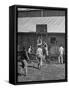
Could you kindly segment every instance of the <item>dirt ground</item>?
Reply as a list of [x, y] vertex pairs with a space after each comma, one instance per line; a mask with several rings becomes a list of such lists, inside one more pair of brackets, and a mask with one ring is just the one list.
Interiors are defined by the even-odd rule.
[[[28, 73], [27, 73], [27, 76], [21, 75], [18, 76], [18, 82], [25, 82], [25, 81], [41, 81], [41, 80], [59, 80], [59, 79], [65, 79], [65, 64], [46, 64], [42, 66], [40, 70], [37, 68], [37, 65], [34, 65], [35, 67], [31, 67], [31, 66], [28, 67]], [[36, 68], [35, 67], [36, 67]]]

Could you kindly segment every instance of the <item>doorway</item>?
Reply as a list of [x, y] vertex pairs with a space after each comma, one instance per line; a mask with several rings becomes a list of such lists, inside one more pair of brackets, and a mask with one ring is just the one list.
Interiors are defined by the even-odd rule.
[[42, 44], [45, 40], [47, 43], [47, 24], [37, 24], [36, 27], [36, 33], [37, 37], [36, 35], [38, 41], [39, 37], [42, 41]]

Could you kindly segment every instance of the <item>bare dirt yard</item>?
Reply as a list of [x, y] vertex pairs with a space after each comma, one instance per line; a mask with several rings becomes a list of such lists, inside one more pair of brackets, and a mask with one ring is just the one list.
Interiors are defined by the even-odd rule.
[[30, 67], [29, 65], [28, 69], [28, 72], [26, 76], [22, 75], [19, 75], [18, 78], [18, 82], [32, 81], [36, 81], [47, 80], [54, 80], [65, 79], [65, 64], [46, 64], [42, 66], [40, 70], [37, 68], [36, 69], [37, 65], [34, 66], [36, 67]]

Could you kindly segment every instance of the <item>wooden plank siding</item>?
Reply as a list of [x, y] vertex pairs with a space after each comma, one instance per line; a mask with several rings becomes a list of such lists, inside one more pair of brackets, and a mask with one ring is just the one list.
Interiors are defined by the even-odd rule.
[[[65, 16], [65, 11], [59, 10], [51, 10], [42, 9], [38, 10], [33, 10], [25, 11], [27, 10], [22, 11], [24, 10], [18, 11], [18, 17], [43, 17], [41, 16], [45, 17], [58, 16]], [[42, 12], [43, 10], [43, 15], [41, 14]]]

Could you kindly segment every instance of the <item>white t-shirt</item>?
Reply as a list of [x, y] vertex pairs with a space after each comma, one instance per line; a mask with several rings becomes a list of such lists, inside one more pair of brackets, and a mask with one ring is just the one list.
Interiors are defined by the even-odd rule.
[[60, 54], [63, 55], [64, 51], [64, 48], [61, 46], [59, 49]]
[[43, 48], [38, 48], [37, 51], [37, 55], [41, 55], [40, 56], [43, 54], [42, 49]]
[[28, 53], [31, 53], [31, 48], [29, 48], [28, 51]]
[[48, 47], [45, 47], [46, 53], [48, 56]]
[[42, 45], [42, 40], [40, 39], [41, 40], [37, 40], [37, 46]]

